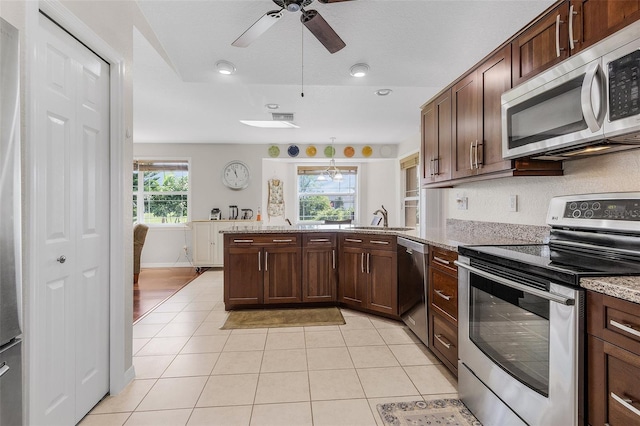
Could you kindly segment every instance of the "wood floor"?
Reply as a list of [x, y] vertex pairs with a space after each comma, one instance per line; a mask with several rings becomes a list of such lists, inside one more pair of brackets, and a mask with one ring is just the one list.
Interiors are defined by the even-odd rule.
[[142, 269], [140, 273], [138, 283], [134, 284], [133, 305], [133, 319], [134, 323], [155, 307], [198, 276], [194, 267], [175, 267], [173, 268], [158, 268]]

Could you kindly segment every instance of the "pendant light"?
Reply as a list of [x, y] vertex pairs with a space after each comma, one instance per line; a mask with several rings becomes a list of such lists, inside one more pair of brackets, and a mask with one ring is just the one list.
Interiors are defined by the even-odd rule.
[[343, 179], [343, 175], [337, 167], [336, 168], [334, 156], [335, 152], [334, 143], [336, 138], [331, 136], [331, 158], [329, 163], [329, 167], [321, 172], [317, 179], [319, 181], [329, 181], [327, 180], [336, 181], [340, 181]]

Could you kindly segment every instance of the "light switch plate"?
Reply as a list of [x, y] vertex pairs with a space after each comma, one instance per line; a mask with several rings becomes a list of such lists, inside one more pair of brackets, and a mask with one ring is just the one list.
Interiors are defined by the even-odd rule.
[[509, 209], [507, 209], [511, 212], [517, 212], [517, 195], [510, 195], [509, 198]]

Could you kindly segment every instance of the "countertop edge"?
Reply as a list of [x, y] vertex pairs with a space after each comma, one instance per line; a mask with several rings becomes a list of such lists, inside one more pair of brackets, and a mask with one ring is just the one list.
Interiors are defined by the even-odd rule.
[[582, 278], [580, 281], [580, 287], [630, 302], [640, 304], [640, 276], [622, 276], [618, 277], [614, 277]]

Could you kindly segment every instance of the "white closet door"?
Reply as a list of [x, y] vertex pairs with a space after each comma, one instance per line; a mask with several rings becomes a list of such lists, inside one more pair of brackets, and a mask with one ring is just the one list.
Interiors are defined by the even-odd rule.
[[36, 237], [38, 241], [38, 288], [32, 298], [37, 312], [36, 322], [30, 330], [32, 346], [36, 361], [31, 367], [30, 396], [31, 402], [30, 417], [32, 424], [75, 424], [108, 392], [109, 380], [109, 101], [109, 68], [106, 63], [44, 16], [40, 16], [40, 27], [37, 51], [37, 137], [36, 180], [38, 187], [36, 206]]

